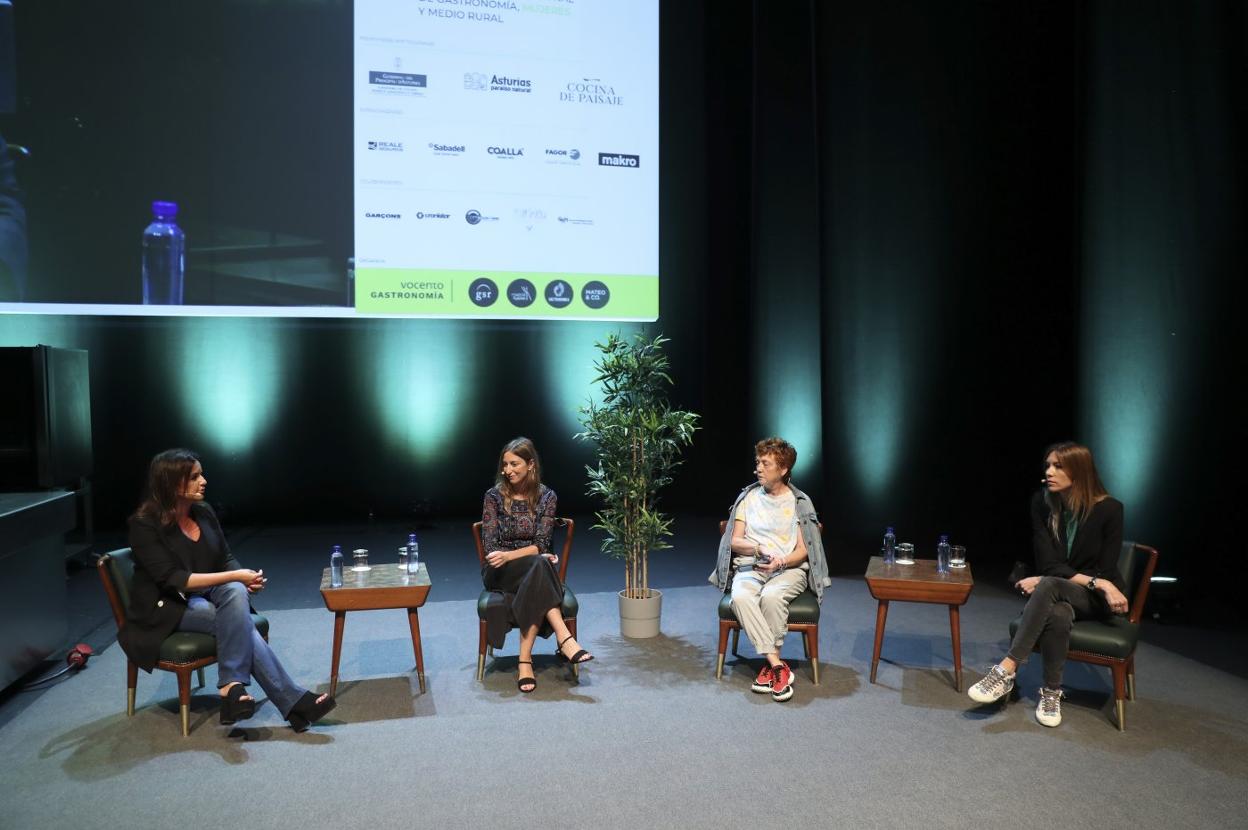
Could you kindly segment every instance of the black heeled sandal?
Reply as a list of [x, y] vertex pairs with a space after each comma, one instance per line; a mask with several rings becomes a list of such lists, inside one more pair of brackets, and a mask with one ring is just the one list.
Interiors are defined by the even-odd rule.
[[[522, 693], [527, 694], [531, 693], [535, 690], [537, 683], [535, 677], [518, 678], [517, 682], [518, 690]], [[532, 661], [518, 661], [518, 665], [532, 665]]]
[[318, 703], [318, 696], [307, 690], [291, 709], [287, 717], [288, 722], [293, 730], [298, 733], [304, 732], [314, 723], [321, 719], [336, 707], [336, 700], [331, 696], [327, 696]]
[[220, 712], [220, 725], [233, 725], [239, 720], [246, 720], [253, 716], [256, 708], [254, 699], [244, 700], [244, 696], [249, 696], [246, 687], [241, 683], [234, 683], [222, 700]]
[[582, 648], [570, 657], [566, 656], [562, 650], [562, 645], [571, 640], [575, 639], [574, 635], [570, 635], [557, 645], [558, 658], [562, 661], [577, 665], [594, 660], [594, 656]]

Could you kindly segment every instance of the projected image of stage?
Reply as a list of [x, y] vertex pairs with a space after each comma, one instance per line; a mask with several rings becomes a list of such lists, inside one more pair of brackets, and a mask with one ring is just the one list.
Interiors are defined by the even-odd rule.
[[[87, 228], [75, 226], [78, 204], [56, 229], [35, 222], [31, 233], [39, 254], [20, 282], [0, 283], [0, 313], [355, 317], [366, 316], [652, 321], [659, 316], [658, 0], [623, 4], [600, 0], [539, 5], [508, 2], [466, 4], [360, 0], [354, 4], [354, 30], [335, 33], [354, 58], [301, 74], [287, 66], [288, 79], [261, 95], [244, 87], [217, 104], [219, 118], [192, 109], [191, 90], [149, 74], [147, 99], [169, 109], [139, 112], [151, 131], [110, 123], [106, 136], [133, 172], [127, 181], [93, 186], [90, 197], [109, 215], [94, 214]], [[141, 230], [150, 220], [184, 231], [184, 241], [148, 272], [139, 264]], [[274, 77], [262, 50], [224, 47], [235, 72]], [[47, 233], [74, 234], [76, 250], [43, 257]], [[254, 139], [240, 141], [230, 124], [250, 121], [263, 129]], [[153, 200], [175, 205], [168, 217], [146, 213]], [[182, 133], [172, 145], [156, 138], [171, 128]], [[283, 156], [262, 171], [254, 160]], [[57, 256], [73, 264], [56, 273]]]

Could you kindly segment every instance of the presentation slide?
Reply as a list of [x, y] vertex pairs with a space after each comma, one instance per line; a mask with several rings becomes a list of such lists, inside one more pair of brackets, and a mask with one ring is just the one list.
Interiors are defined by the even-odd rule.
[[658, 0], [355, 0], [355, 171], [356, 309], [365, 312], [460, 317], [651, 320], [658, 317]]
[[[157, 73], [140, 54], [141, 89], [103, 78], [83, 94], [82, 106], [131, 116], [73, 119], [75, 127], [47, 103], [69, 93], [58, 77], [27, 75], [21, 107], [0, 128], [0, 313], [452, 318], [651, 321], [658, 318], [659, 0], [356, 0], [336, 21], [337, 48], [318, 51], [317, 40], [287, 32], [277, 14], [221, 14], [241, 31], [261, 21], [268, 29], [221, 43], [217, 53], [186, 52]], [[195, 95], [185, 89], [184, 78], [196, 78]], [[323, 15], [300, 19], [322, 25]]]

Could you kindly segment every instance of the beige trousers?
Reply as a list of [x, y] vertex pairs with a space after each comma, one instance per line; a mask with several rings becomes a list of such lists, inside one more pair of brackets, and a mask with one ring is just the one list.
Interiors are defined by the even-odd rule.
[[768, 579], [754, 571], [738, 571], [734, 576], [731, 588], [731, 602], [734, 613], [759, 655], [775, 653], [782, 644], [787, 631], [789, 603], [806, 589], [808, 571], [799, 567], [782, 571]]

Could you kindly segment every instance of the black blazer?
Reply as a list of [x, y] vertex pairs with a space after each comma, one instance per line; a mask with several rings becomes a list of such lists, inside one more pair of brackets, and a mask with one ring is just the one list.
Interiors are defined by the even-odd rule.
[[[191, 573], [191, 564], [178, 540], [182, 533], [177, 524], [163, 529], [154, 517], [132, 516], [129, 520], [129, 539], [135, 565], [126, 625], [119, 631], [118, 641], [129, 658], [147, 672], [155, 667], [162, 641], [175, 631], [187, 607], [185, 587]], [[230, 552], [215, 512], [206, 502], [192, 504], [190, 516], [199, 524], [209, 526], [221, 542], [214, 552], [214, 573], [242, 568]]]
[[1126, 586], [1117, 566], [1123, 542], [1124, 512], [1122, 503], [1110, 496], [1095, 505], [1086, 519], [1079, 524], [1069, 558], [1067, 556], [1067, 538], [1065, 524], [1059, 521], [1058, 535], [1055, 539], [1048, 522], [1050, 513], [1043, 488], [1034, 495], [1031, 504], [1034, 554], [1038, 573], [1043, 576], [1055, 576], [1068, 578], [1078, 573], [1109, 580], [1125, 594]]

